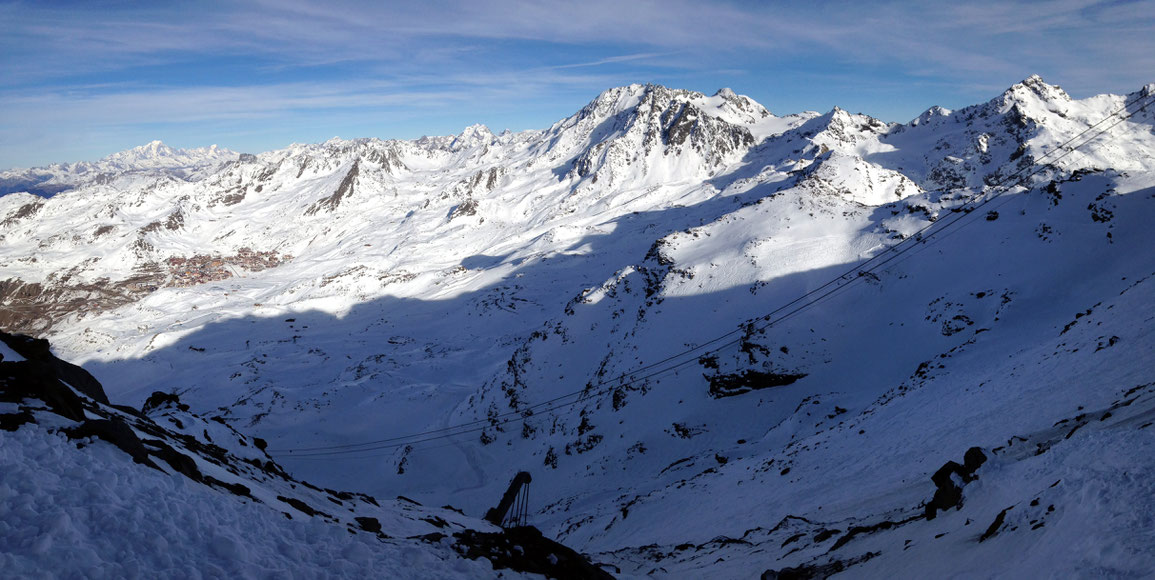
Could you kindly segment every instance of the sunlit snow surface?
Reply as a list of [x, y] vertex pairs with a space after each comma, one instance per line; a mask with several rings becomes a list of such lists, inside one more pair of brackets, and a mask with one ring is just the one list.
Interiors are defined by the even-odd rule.
[[[518, 469], [533, 472], [533, 521], [547, 533], [630, 574], [737, 576], [882, 552], [850, 569], [878, 576], [912, 572], [1137, 574], [1155, 565], [1151, 539], [1151, 392], [1098, 421], [1129, 390], [1155, 382], [1152, 304], [1155, 269], [1155, 140], [1150, 113], [1141, 113], [1064, 156], [1057, 146], [1144, 93], [1076, 100], [1033, 77], [986, 104], [955, 111], [933, 109], [905, 127], [838, 110], [776, 117], [746, 98], [634, 86], [608, 91], [580, 112], [544, 131], [494, 135], [480, 125], [455, 136], [404, 142], [335, 140], [247, 157], [195, 178], [123, 176], [38, 201], [21, 193], [0, 197], [0, 223], [35, 201], [35, 214], [0, 227], [0, 277], [48, 283], [126, 280], [148, 265], [197, 254], [232, 256], [243, 247], [292, 257], [279, 266], [189, 287], [163, 287], [113, 311], [77, 314], [51, 327], [59, 355], [85, 364], [117, 399], [138, 405], [153, 390], [177, 390], [196, 409], [270, 441], [270, 450], [294, 473], [321, 484], [485, 512]], [[796, 299], [939, 221], [1024, 168], [1044, 170], [950, 228], [805, 310], [776, 312], [766, 329], [740, 327]], [[973, 445], [988, 449], [991, 460], [964, 489], [964, 508], [831, 546], [851, 528], [914, 516], [935, 491], [929, 475]], [[601, 395], [496, 428], [422, 442], [398, 437], [510, 414], [584, 389]], [[710, 397], [708, 376], [752, 370], [806, 375], [790, 385], [723, 398]], [[1009, 506], [1003, 531], [980, 544], [976, 538]], [[380, 441], [350, 454], [302, 449]], [[633, 371], [689, 350], [658, 374]], [[1081, 416], [1088, 426], [1049, 434], [1057, 422]], [[1056, 439], [1038, 457], [1007, 442], [1022, 446]], [[147, 227], [180, 213], [180, 227]], [[705, 343], [737, 329], [734, 342]]]

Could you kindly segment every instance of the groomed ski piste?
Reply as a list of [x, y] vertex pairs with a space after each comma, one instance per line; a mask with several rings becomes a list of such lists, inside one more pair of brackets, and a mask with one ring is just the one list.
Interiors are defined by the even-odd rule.
[[[1153, 339], [1155, 144], [1152, 84], [1133, 93], [1079, 99], [1033, 76], [983, 104], [954, 111], [934, 107], [904, 126], [841, 110], [780, 116], [726, 89], [712, 96], [648, 85], [614, 88], [548, 130], [496, 135], [478, 125], [455, 136], [406, 141], [338, 140], [231, 159], [177, 175], [156, 167], [83, 182], [48, 198], [18, 193], [0, 197], [0, 275], [5, 326], [45, 335], [60, 358], [84, 365], [117, 401], [138, 407], [155, 391], [176, 393], [194, 412], [268, 441], [268, 452], [289, 474], [320, 486], [485, 513], [519, 470], [533, 473], [530, 523], [618, 576], [747, 577], [789, 569], [860, 576], [999, 575], [1141, 576], [1155, 566], [1152, 535]], [[23, 427], [1, 439], [14, 466], [65, 455], [59, 435]], [[953, 495], [931, 477], [975, 447], [986, 460], [967, 477], [950, 476], [959, 499], [927, 520], [927, 505]], [[392, 550], [372, 551], [348, 563], [422, 573]], [[243, 524], [300, 539], [301, 521]], [[448, 575], [481, 576], [475, 561], [440, 560]], [[69, 456], [56, 462], [81, 475], [95, 459]], [[267, 552], [256, 548], [235, 557], [259, 570]], [[36, 509], [22, 512], [37, 530], [54, 521]], [[133, 478], [161, 478], [127, 462], [102, 477], [135, 469]], [[26, 557], [46, 531], [4, 555]], [[196, 501], [245, 502], [205, 489]], [[239, 520], [221, 513], [221, 535], [235, 534]]]

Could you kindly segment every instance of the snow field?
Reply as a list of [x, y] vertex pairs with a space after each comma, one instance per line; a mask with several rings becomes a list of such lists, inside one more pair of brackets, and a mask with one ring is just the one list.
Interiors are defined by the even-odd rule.
[[381, 540], [368, 533], [351, 534], [343, 528], [305, 517], [289, 520], [277, 511], [188, 482], [183, 476], [166, 474], [137, 465], [124, 453], [103, 441], [89, 441], [81, 452], [60, 433], [50, 433], [32, 424], [0, 437], [0, 547], [0, 561], [6, 574], [15, 577], [158, 578], [294, 578], [387, 576], [402, 578], [488, 577], [496, 575], [488, 561], [462, 560], [450, 547], [410, 540]]

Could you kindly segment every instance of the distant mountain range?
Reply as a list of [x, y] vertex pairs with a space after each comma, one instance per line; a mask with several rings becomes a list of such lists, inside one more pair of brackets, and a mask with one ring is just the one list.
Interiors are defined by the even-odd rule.
[[986, 102], [954, 111], [935, 107], [903, 125], [837, 109], [780, 116], [726, 88], [712, 95], [645, 84], [612, 89], [548, 129], [496, 135], [483, 126], [420, 140], [338, 139], [248, 156], [217, 149], [171, 150], [157, 142], [97, 162], [0, 174], [9, 191], [25, 180], [29, 192], [0, 196], [0, 328], [49, 337], [62, 358], [82, 363], [116, 399], [139, 406], [155, 391], [174, 391], [196, 413], [268, 441], [268, 454], [293, 475], [327, 487], [457, 506], [479, 517], [520, 470], [533, 473], [530, 521], [616, 575], [710, 577], [936, 576], [1142, 575], [1155, 566], [1145, 515], [1155, 510], [1155, 326], [1151, 307], [1155, 294], [1155, 84], [1130, 93], [1077, 99], [1033, 76]]
[[110, 155], [96, 162], [61, 163], [39, 168], [0, 170], [0, 195], [16, 192], [26, 192], [45, 197], [89, 184], [98, 184], [102, 181], [126, 174], [163, 174], [185, 179], [195, 179], [199, 172], [212, 169], [224, 162], [234, 160], [238, 157], [237, 153], [215, 146], [190, 149], [174, 149], [157, 140], [148, 144]]

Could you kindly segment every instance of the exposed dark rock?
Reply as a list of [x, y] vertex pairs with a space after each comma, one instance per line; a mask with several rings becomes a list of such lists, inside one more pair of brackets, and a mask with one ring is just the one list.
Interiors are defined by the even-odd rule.
[[[163, 460], [167, 463], [176, 471], [195, 481], [202, 481], [202, 476], [194, 460], [190, 457], [177, 451], [172, 447], [162, 441], [149, 439], [142, 442], [156, 449], [148, 453]], [[248, 495], [247, 492], [243, 495]]]
[[242, 190], [238, 192], [228, 193], [213, 201], [224, 205], [229, 206], [238, 204], [245, 199], [245, 192]]
[[784, 541], [780, 547], [784, 547], [792, 543], [805, 537], [807, 535], [804, 533], [796, 533]]
[[8, 226], [14, 224], [19, 221], [33, 216], [37, 214], [44, 204], [43, 200], [36, 200], [23, 205], [14, 212], [7, 216], [3, 222], [0, 222], [0, 226]]
[[820, 543], [825, 541], [838, 534], [842, 531], [835, 529], [823, 529], [816, 534], [814, 538], [814, 543]]
[[51, 353], [48, 341], [23, 335], [16, 335], [0, 332], [0, 341], [4, 342], [8, 347], [28, 360], [45, 364], [48, 370], [48, 377], [62, 381], [84, 394], [101, 403], [108, 404], [109, 402], [102, 386], [92, 375], [82, 368], [57, 358]]
[[743, 394], [751, 391], [789, 385], [808, 375], [806, 374], [777, 373], [752, 370], [746, 370], [738, 373], [715, 375], [706, 377], [710, 384], [709, 393], [714, 399]]
[[218, 488], [224, 489], [235, 495], [252, 499], [254, 499], [249, 488], [243, 484], [237, 483], [230, 483], [224, 482], [210, 476], [206, 476], [204, 479], [205, 483]]
[[291, 498], [283, 496], [278, 496], [277, 499], [290, 505], [303, 513], [312, 516], [323, 516], [331, 519], [329, 515], [313, 508], [304, 502], [296, 498]]
[[778, 570], [767, 570], [761, 576], [761, 580], [800, 580], [823, 579], [842, 572], [853, 566], [867, 561], [881, 554], [881, 552], [868, 552], [863, 555], [845, 560], [834, 560], [825, 564], [806, 564], [795, 567], [789, 567]]
[[896, 521], [885, 520], [874, 524], [861, 526], [853, 526], [831, 546], [831, 551], [836, 550], [847, 544], [856, 537], [862, 535], [867, 535], [884, 530], [889, 530], [898, 526], [905, 525], [920, 518], [921, 517], [916, 515], [902, 520]]
[[541, 574], [551, 578], [566, 579], [610, 579], [611, 575], [590, 563], [585, 557], [570, 549], [543, 536], [540, 531], [531, 526], [523, 526], [492, 533], [486, 533], [467, 530], [453, 534], [457, 541], [454, 548], [465, 557], [472, 559], [484, 558], [490, 561], [495, 569], [509, 569], [519, 572]]
[[131, 456], [134, 461], [159, 469], [149, 458], [149, 453], [136, 433], [123, 421], [117, 418], [111, 419], [97, 419], [84, 421], [80, 426], [66, 431], [70, 438], [77, 439], [88, 437], [96, 437], [113, 444]]
[[964, 455], [964, 464], [960, 465], [953, 461], [949, 461], [940, 468], [931, 478], [937, 489], [931, 501], [926, 504], [925, 516], [928, 520], [936, 518], [936, 511], [944, 511], [950, 508], [961, 508], [962, 502], [962, 488], [952, 477], [957, 475], [963, 484], [967, 483], [976, 479], [975, 472], [986, 460], [986, 456], [979, 447], [971, 447]]
[[353, 518], [358, 522], [362, 529], [371, 533], [379, 533], [382, 531], [382, 527], [380, 523], [376, 518], [370, 517], [357, 517]]
[[353, 165], [332, 195], [316, 202], [307, 209], [305, 215], [313, 215], [320, 211], [332, 212], [338, 207], [343, 199], [352, 194], [356, 180], [359, 174], [359, 161], [355, 161]]
[[[972, 447], [967, 450], [964, 455], [964, 468], [973, 476], [974, 472], [986, 462], [987, 458], [985, 453], [978, 447]], [[975, 476], [970, 479], [975, 479]]]
[[26, 399], [37, 399], [43, 401], [54, 413], [75, 421], [81, 421], [85, 419], [83, 402], [75, 391], [54, 377], [50, 366], [39, 361], [28, 360], [17, 362], [0, 362], [0, 401], [20, 402]]
[[982, 542], [996, 535], [1004, 523], [1007, 512], [1013, 508], [1009, 507], [1004, 509], [998, 514], [993, 522], [979, 538], [979, 542]]
[[974, 321], [968, 316], [964, 314], [959, 314], [947, 320], [943, 320], [941, 333], [945, 336], [951, 336], [960, 332], [966, 328], [973, 325]]
[[25, 409], [17, 413], [0, 414], [0, 430], [10, 431], [14, 431], [24, 424], [32, 423], [36, 423], [34, 415], [29, 411]]
[[460, 217], [476, 215], [478, 207], [477, 201], [471, 198], [469, 198], [453, 208], [448, 215], [450, 220]]
[[186, 412], [189, 411], [189, 406], [180, 402], [179, 396], [174, 393], [166, 393], [159, 391], [154, 391], [148, 398], [142, 406], [141, 411], [146, 414], [153, 410], [168, 406], [175, 406], [178, 410]]

